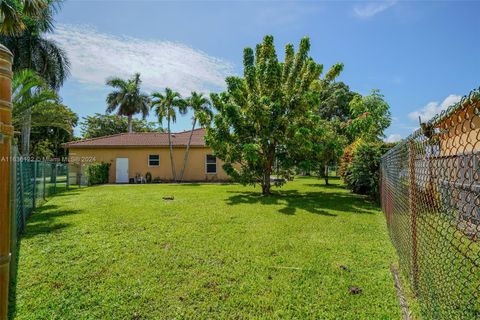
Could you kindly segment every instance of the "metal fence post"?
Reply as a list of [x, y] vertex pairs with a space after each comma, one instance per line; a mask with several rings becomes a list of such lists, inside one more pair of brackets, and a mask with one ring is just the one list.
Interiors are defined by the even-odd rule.
[[54, 176], [53, 174], [54, 178], [54, 195], [57, 191], [57, 165], [55, 162], [54, 167]]
[[66, 165], [65, 163], [66, 169], [66, 188], [68, 191], [69, 187], [69, 167], [68, 162]]
[[413, 286], [416, 292], [418, 288], [418, 267], [417, 244], [417, 210], [416, 203], [417, 199], [416, 190], [417, 188], [415, 176], [415, 142], [410, 140], [409, 147], [409, 175], [410, 180], [409, 201], [411, 229], [412, 251], [412, 264]]
[[42, 163], [43, 169], [43, 199], [46, 200], [46, 163], [44, 159]]
[[82, 162], [80, 157], [79, 166], [78, 180], [78, 184], [79, 188], [81, 188], [82, 176]]
[[36, 179], [37, 171], [37, 163], [35, 160], [33, 163], [33, 184], [32, 201], [32, 210], [35, 209], [36, 205], [36, 189], [37, 183]]
[[23, 159], [20, 159], [19, 163], [20, 181], [20, 192], [21, 210], [22, 220], [22, 224], [20, 228], [20, 232], [23, 232], [23, 230], [25, 226], [26, 217], [25, 210], [25, 203], [24, 184], [24, 172]]

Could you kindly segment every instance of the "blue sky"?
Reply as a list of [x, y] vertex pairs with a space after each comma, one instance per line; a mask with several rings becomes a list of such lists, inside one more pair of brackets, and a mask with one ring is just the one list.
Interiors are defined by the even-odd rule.
[[[161, 91], [166, 85], [185, 94], [193, 90], [207, 92], [222, 90], [225, 75], [242, 73], [242, 54], [244, 46], [254, 46], [267, 34], [273, 34], [280, 55], [286, 43], [290, 42], [296, 45], [303, 36], [310, 36], [312, 45], [311, 56], [328, 69], [333, 63], [342, 62], [346, 66], [340, 78], [356, 91], [366, 95], [373, 89], [380, 89], [391, 107], [393, 123], [386, 133], [391, 141], [407, 135], [418, 125], [418, 115], [428, 118], [480, 85], [480, 25], [478, 21], [480, 2], [414, 1], [339, 2], [285, 1], [79, 1], [65, 1], [61, 12], [56, 16], [57, 30], [52, 36], [69, 54], [72, 64], [72, 75], [60, 92], [65, 103], [81, 116], [105, 112], [105, 96], [109, 90], [104, 84], [107, 76], [126, 76], [141, 71], [146, 91]], [[173, 130], [183, 130], [190, 128], [190, 118], [186, 116], [178, 120]]]

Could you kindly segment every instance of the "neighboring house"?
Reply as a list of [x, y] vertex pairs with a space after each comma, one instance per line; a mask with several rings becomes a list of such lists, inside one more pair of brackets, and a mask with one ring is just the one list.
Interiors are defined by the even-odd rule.
[[[162, 133], [150, 132], [148, 133], [125, 133], [77, 141], [69, 142], [63, 145], [69, 150], [70, 161], [85, 164], [96, 162], [105, 162], [111, 164], [109, 175], [109, 183], [128, 183], [132, 178], [145, 177], [146, 173], [150, 172], [153, 179], [159, 179], [163, 181], [173, 181], [168, 138], [168, 133]], [[229, 176], [223, 171], [221, 161], [214, 156], [212, 150], [204, 143], [205, 129], [198, 129], [193, 132], [186, 169], [182, 181], [224, 181], [229, 180]], [[177, 179], [179, 179], [183, 164], [190, 131], [172, 133], [173, 154]]]
[[480, 90], [474, 90], [459, 102], [431, 121], [436, 133], [437, 143], [431, 147], [433, 155], [426, 171], [432, 176], [432, 180], [437, 182], [440, 186], [441, 199], [444, 206], [452, 210], [459, 210], [461, 218], [476, 225], [480, 225], [480, 98]]

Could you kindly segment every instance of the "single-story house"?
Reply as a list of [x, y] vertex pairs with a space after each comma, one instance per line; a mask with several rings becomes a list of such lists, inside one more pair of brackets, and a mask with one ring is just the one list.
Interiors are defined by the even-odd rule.
[[[109, 183], [128, 183], [132, 178], [145, 177], [148, 171], [151, 175], [153, 180], [173, 181], [169, 144], [168, 133], [146, 132], [148, 133], [125, 133], [64, 143], [64, 147], [69, 150], [69, 161], [85, 165], [95, 162], [103, 162], [110, 163]], [[206, 130], [202, 128], [193, 131], [187, 163], [182, 181], [224, 181], [229, 180], [229, 176], [223, 171], [221, 161], [214, 156], [212, 151], [206, 144], [204, 138]], [[175, 165], [177, 179], [179, 179], [183, 166], [186, 149], [191, 131], [185, 131], [171, 134], [173, 149], [173, 161]]]

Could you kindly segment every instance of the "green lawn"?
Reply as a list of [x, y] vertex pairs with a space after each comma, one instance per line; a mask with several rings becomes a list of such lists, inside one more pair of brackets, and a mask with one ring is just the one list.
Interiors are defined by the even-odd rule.
[[[173, 185], [100, 186], [73, 190], [57, 195], [40, 208], [30, 219], [21, 243], [14, 313], [16, 319], [213, 319], [277, 318], [294, 319], [400, 319], [400, 311], [389, 267], [397, 259], [387, 236], [384, 218], [378, 208], [363, 198], [349, 193], [335, 180], [336, 185], [327, 187], [322, 181], [312, 178], [299, 178], [280, 189], [275, 196], [265, 198], [258, 195], [259, 188], [230, 185], [201, 184]], [[362, 293], [354, 295], [349, 293], [349, 286], [362, 287]], [[174, 195], [174, 201], [162, 200], [164, 195]]]

